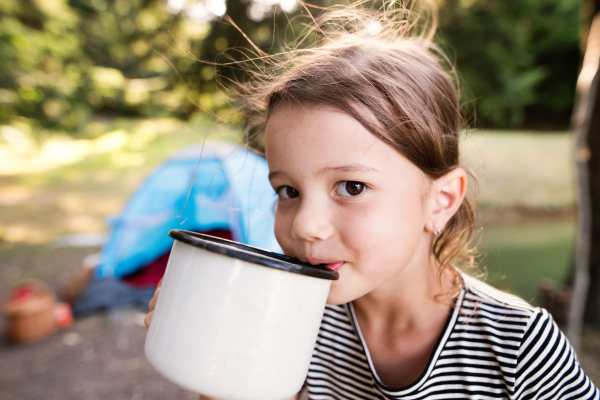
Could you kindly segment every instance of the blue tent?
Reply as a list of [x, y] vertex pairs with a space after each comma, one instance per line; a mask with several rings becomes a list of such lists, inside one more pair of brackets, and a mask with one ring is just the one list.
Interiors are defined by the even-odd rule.
[[268, 181], [268, 167], [265, 159], [254, 153], [234, 144], [209, 142], [203, 145], [196, 145], [182, 150], [152, 173], [131, 198], [120, 215], [111, 219], [109, 223], [113, 228], [101, 253], [99, 265], [96, 269], [96, 278], [121, 277], [131, 274], [165, 253], [172, 247], [173, 240], [166, 234], [172, 229], [183, 229], [193, 231], [204, 231], [216, 229], [231, 230], [234, 240], [273, 251], [282, 252], [274, 237], [274, 211], [276, 196]]

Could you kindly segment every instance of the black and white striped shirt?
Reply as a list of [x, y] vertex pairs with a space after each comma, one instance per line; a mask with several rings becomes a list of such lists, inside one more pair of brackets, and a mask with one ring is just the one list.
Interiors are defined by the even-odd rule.
[[504, 293], [476, 279], [464, 276], [464, 287], [456, 301], [456, 305], [422, 375], [411, 385], [401, 388], [390, 388], [381, 383], [374, 369], [355, 317], [351, 304], [326, 307], [306, 383], [304, 397], [315, 399], [526, 399], [599, 399], [599, 392], [582, 370], [572, 348], [547, 311], [533, 307], [517, 297]]

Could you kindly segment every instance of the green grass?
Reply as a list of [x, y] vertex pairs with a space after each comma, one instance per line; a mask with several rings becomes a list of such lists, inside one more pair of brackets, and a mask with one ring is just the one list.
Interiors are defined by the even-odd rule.
[[549, 279], [559, 287], [567, 276], [571, 261], [574, 242], [575, 223], [571, 221], [556, 221], [550, 220], [508, 225], [484, 226], [481, 235], [480, 249], [484, 256], [480, 260], [481, 269], [487, 272], [487, 282], [517, 295], [530, 302], [534, 303], [538, 287], [542, 280]]

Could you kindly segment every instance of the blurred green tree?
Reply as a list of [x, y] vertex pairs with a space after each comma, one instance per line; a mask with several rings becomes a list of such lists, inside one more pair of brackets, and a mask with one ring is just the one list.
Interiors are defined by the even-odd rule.
[[[210, 62], [228, 62], [226, 49], [237, 46], [250, 49], [249, 43], [240, 30], [264, 51], [276, 52], [291, 40], [298, 28], [288, 21], [304, 10], [291, 0], [83, 0], [2, 0], [0, 4], [0, 124], [24, 123], [33, 129], [48, 128], [79, 132], [91, 115], [156, 116], [171, 115], [186, 119], [200, 110], [215, 112], [228, 109], [226, 99], [215, 82], [215, 76], [224, 80], [243, 78], [243, 73], [238, 67], [214, 66]], [[436, 0], [440, 7], [440, 39], [454, 57], [468, 92], [473, 95], [478, 126], [497, 128], [563, 128], [568, 124], [578, 69], [578, 18], [579, 0], [522, 0], [515, 2], [496, 0]], [[226, 11], [239, 29], [219, 17]], [[329, 5], [339, 0], [317, 0], [316, 5]]]
[[78, 32], [81, 39], [82, 51], [92, 64], [88, 71], [89, 85], [86, 89], [86, 100], [96, 113], [106, 114], [159, 116], [173, 114], [182, 117], [189, 113], [185, 99], [185, 93], [179, 88], [180, 82], [175, 70], [182, 65], [179, 59], [173, 60], [175, 69], [170, 65], [168, 59], [173, 54], [169, 46], [173, 43], [172, 36], [184, 42], [198, 38], [203, 38], [207, 31], [207, 27], [191, 31], [181, 16], [171, 14], [166, 10], [164, 2], [159, 0], [69, 0], [68, 4], [78, 17]]
[[498, 128], [567, 128], [570, 119], [580, 58], [579, 49], [579, 0], [525, 0], [515, 1], [493, 0], [437, 0], [440, 5], [440, 25], [441, 39], [455, 56], [458, 69], [467, 87], [465, 100], [469, 101], [471, 92], [474, 99], [478, 126]]
[[0, 124], [5, 124], [11, 121], [26, 126], [33, 124], [33, 128], [60, 126], [69, 129], [75, 129], [86, 121], [92, 110], [85, 101], [85, 71], [93, 65], [82, 51], [78, 29], [78, 15], [62, 0], [52, 0], [38, 2], [31, 0], [3, 0], [0, 4]]

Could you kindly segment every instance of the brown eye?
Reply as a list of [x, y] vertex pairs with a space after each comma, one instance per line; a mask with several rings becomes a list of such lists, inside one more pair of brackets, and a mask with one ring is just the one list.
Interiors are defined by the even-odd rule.
[[336, 192], [337, 195], [344, 196], [356, 196], [360, 194], [365, 190], [366, 186], [364, 183], [355, 181], [344, 181], [339, 183]]
[[277, 193], [280, 199], [282, 200], [295, 198], [299, 196], [299, 192], [294, 188], [290, 186], [283, 186], [279, 188], [278, 187]]

